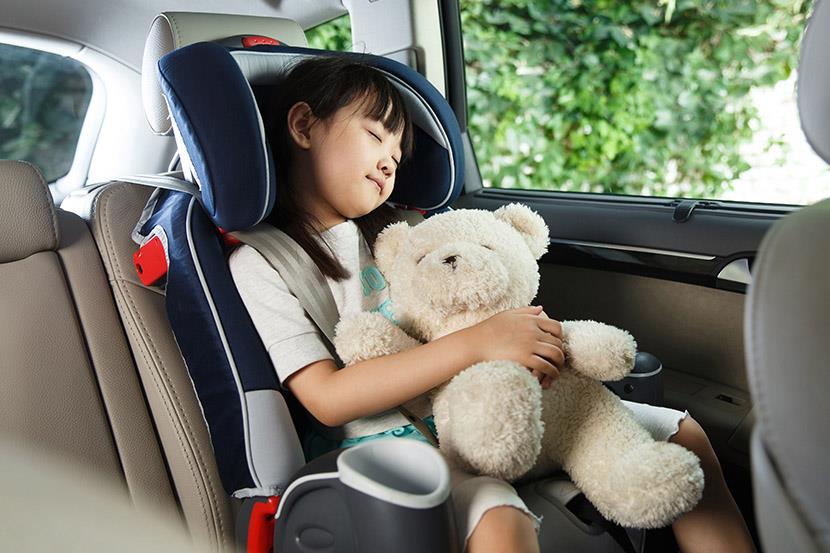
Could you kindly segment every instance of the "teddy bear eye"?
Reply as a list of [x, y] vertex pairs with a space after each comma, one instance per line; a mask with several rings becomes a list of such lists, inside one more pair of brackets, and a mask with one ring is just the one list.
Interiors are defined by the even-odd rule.
[[420, 264], [420, 263], [426, 256], [426, 254], [424, 254], [419, 256], [416, 262], [416, 264]]
[[495, 249], [487, 245], [482, 244], [482, 248], [483, 247], [488, 250], [493, 251]]

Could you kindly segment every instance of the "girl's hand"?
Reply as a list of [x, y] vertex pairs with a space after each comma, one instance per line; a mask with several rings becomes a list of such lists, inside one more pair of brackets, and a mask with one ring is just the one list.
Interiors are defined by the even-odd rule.
[[505, 311], [495, 315], [469, 329], [475, 338], [475, 347], [482, 361], [495, 360], [511, 360], [528, 368], [540, 381], [543, 388], [548, 388], [564, 366], [565, 359], [562, 341], [562, 326], [560, 322], [549, 318], [543, 313], [541, 305]]

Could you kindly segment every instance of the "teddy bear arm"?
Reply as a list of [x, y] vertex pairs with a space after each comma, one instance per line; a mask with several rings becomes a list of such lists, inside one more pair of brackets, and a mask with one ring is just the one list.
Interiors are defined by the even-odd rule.
[[564, 321], [563, 326], [564, 345], [569, 366], [578, 373], [593, 379], [603, 381], [610, 381], [622, 379], [631, 372], [634, 366], [637, 344], [628, 332], [613, 326], [593, 321]]
[[351, 365], [361, 361], [401, 352], [415, 347], [421, 343], [411, 337], [398, 327], [378, 312], [362, 312], [342, 318], [336, 327], [334, 342], [335, 348], [342, 361], [347, 365]]

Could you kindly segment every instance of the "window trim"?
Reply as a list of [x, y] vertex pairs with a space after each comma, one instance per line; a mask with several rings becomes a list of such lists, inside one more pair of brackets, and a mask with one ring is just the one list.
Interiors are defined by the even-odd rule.
[[465, 158], [465, 178], [463, 195], [511, 201], [565, 200], [602, 202], [611, 205], [666, 206], [678, 201], [712, 202], [718, 205], [698, 208], [721, 211], [766, 214], [781, 217], [812, 204], [783, 204], [761, 203], [749, 201], [686, 197], [632, 195], [568, 191], [484, 187], [474, 145], [466, 127], [469, 111], [466, 82], [466, 64], [463, 46], [463, 30], [461, 26], [461, 9], [459, 3], [446, 0], [440, 0], [445, 53], [448, 58], [445, 65], [448, 87], [447, 98], [456, 115], [463, 112], [465, 125], [462, 130]]
[[93, 69], [77, 58], [87, 47], [72, 41], [35, 33], [0, 28], [0, 43], [44, 52], [72, 59], [86, 70], [92, 82], [92, 93], [75, 147], [72, 163], [66, 174], [48, 183], [54, 201], [57, 206], [69, 192], [80, 187], [86, 182], [89, 168], [91, 164], [98, 136], [103, 125], [106, 108], [106, 90], [103, 82]]

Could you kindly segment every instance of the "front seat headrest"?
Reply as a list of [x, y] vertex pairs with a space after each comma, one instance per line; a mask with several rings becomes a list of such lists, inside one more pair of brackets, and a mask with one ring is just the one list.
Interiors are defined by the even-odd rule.
[[827, 69], [830, 62], [830, 1], [817, 1], [808, 22], [801, 46], [801, 53], [798, 68], [797, 101], [802, 127], [808, 141], [813, 148], [826, 162], [830, 163], [830, 102], [827, 97], [830, 92], [830, 73]]
[[155, 18], [151, 25], [145, 44], [142, 62], [142, 99], [147, 120], [153, 132], [159, 135], [168, 135], [172, 133], [172, 126], [169, 113], [157, 77], [157, 64], [159, 59], [170, 52], [187, 45], [203, 41], [215, 41], [236, 35], [263, 35], [278, 39], [281, 43], [304, 47], [307, 43], [302, 28], [294, 21], [279, 18], [207, 13], [163, 12]]
[[19, 260], [38, 252], [57, 249], [59, 241], [58, 229], [55, 210], [51, 194], [39, 171], [28, 162], [5, 160], [0, 160], [0, 195], [2, 199], [0, 206], [0, 263]]

